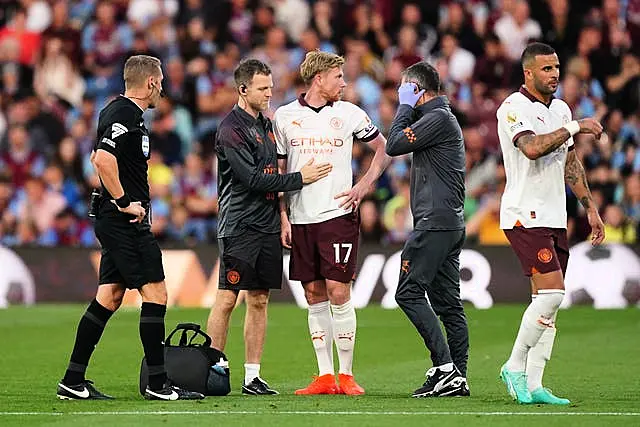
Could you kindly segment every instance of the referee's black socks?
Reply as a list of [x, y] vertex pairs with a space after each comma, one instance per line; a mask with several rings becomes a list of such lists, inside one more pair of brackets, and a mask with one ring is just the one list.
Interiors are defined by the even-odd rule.
[[163, 388], [167, 378], [164, 363], [164, 345], [163, 343], [165, 331], [164, 319], [166, 311], [166, 305], [162, 305], [148, 302], [142, 302], [139, 330], [141, 339], [149, 371], [149, 388], [152, 390], [159, 390]]
[[89, 305], [78, 325], [74, 347], [72, 352], [67, 370], [63, 379], [63, 383], [69, 385], [77, 385], [85, 380], [85, 374], [89, 360], [103, 332], [105, 327], [113, 312], [101, 305], [94, 299]]

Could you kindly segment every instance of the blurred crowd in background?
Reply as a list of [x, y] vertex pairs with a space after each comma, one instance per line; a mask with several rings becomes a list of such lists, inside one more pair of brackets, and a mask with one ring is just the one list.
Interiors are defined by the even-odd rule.
[[[7, 245], [96, 246], [92, 226], [86, 215], [88, 195], [100, 183], [88, 159], [96, 137], [97, 113], [109, 100], [123, 92], [122, 67], [128, 55], [150, 53], [163, 61], [167, 98], [144, 116], [151, 133], [150, 179], [154, 232], [164, 245], [193, 245], [216, 241], [217, 177], [213, 140], [218, 124], [238, 100], [232, 73], [241, 58], [254, 57], [269, 63], [275, 80], [271, 112], [305, 90], [297, 69], [307, 51], [319, 49], [345, 55], [346, 99], [362, 107], [385, 135], [395, 114], [402, 69], [425, 59], [439, 70], [444, 89], [464, 130], [467, 166], [465, 211], [469, 244], [502, 245], [508, 243], [498, 226], [500, 199], [505, 183], [496, 126], [496, 110], [502, 100], [522, 84], [520, 54], [529, 41], [538, 40], [553, 45], [561, 61], [561, 85], [557, 94], [571, 106], [575, 118], [595, 117], [603, 123], [606, 134], [599, 142], [588, 136], [576, 136], [576, 151], [584, 163], [591, 188], [605, 222], [608, 242], [636, 243], [640, 215], [640, 0], [469, 0], [465, 1], [339, 0], [0, 0], [0, 243]], [[363, 243], [402, 244], [413, 227], [408, 198], [410, 157], [396, 158], [360, 207]], [[583, 209], [567, 189], [570, 239], [573, 243], [588, 239], [590, 231]], [[365, 144], [356, 143], [353, 150], [354, 180], [366, 171], [373, 154]]]

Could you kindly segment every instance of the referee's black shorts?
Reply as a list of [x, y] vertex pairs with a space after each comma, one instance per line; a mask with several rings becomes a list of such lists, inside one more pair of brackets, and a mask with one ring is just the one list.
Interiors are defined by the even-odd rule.
[[255, 231], [247, 231], [238, 236], [217, 238], [220, 252], [220, 266], [219, 289], [236, 290], [259, 290], [280, 289], [282, 283], [283, 261], [282, 249], [279, 234], [268, 234]]
[[139, 289], [145, 284], [163, 281], [165, 277], [162, 262], [162, 253], [148, 222], [138, 223], [130, 223], [131, 216], [115, 210], [108, 209], [99, 213], [95, 222], [95, 233], [102, 247], [102, 251], [99, 272], [99, 284], [120, 284], [130, 289]]

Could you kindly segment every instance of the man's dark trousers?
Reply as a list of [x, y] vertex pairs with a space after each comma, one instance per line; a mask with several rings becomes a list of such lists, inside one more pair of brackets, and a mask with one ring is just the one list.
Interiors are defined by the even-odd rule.
[[[465, 238], [465, 230], [440, 231], [430, 230], [414, 230], [407, 241], [401, 255], [402, 260], [399, 283], [395, 295], [396, 301], [419, 332], [431, 354], [433, 366], [439, 366], [450, 362], [454, 363], [462, 375], [466, 377], [469, 341], [467, 323], [460, 295], [460, 284], [459, 257]], [[444, 325], [447, 337], [446, 342], [438, 316]], [[428, 300], [424, 297], [426, 292]]]

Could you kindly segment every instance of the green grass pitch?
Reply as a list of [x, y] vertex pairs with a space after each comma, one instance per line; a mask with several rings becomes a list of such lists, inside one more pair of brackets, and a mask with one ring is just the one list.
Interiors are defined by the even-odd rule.
[[[0, 311], [0, 426], [65, 425], [111, 426], [148, 425], [275, 425], [279, 426], [320, 425], [416, 425], [565, 426], [640, 425], [640, 310], [599, 311], [589, 308], [573, 308], [559, 313], [556, 345], [545, 375], [545, 385], [573, 401], [570, 407], [522, 406], [511, 401], [498, 377], [499, 368], [509, 353], [524, 306], [499, 306], [489, 310], [467, 309], [471, 340], [469, 375], [472, 398], [410, 399], [409, 394], [422, 383], [430, 362], [419, 337], [401, 311], [369, 307], [358, 311], [358, 332], [355, 361], [356, 378], [368, 393], [360, 397], [332, 396], [294, 396], [293, 391], [309, 382], [316, 369], [314, 354], [308, 338], [306, 311], [291, 305], [274, 304], [269, 307], [269, 326], [261, 374], [281, 395], [267, 398], [244, 396], [239, 391], [243, 375], [244, 353], [242, 335], [243, 306], [234, 313], [227, 350], [232, 370], [232, 394], [225, 397], [210, 397], [200, 402], [145, 402], [136, 390], [142, 351], [138, 336], [138, 311], [125, 309], [112, 318], [92, 360], [88, 375], [101, 390], [118, 398], [111, 402], [58, 401], [55, 397], [56, 384], [64, 372], [83, 305], [16, 307]], [[170, 309], [167, 316], [167, 332], [178, 323], [187, 321], [205, 324], [208, 311], [199, 309]]]

